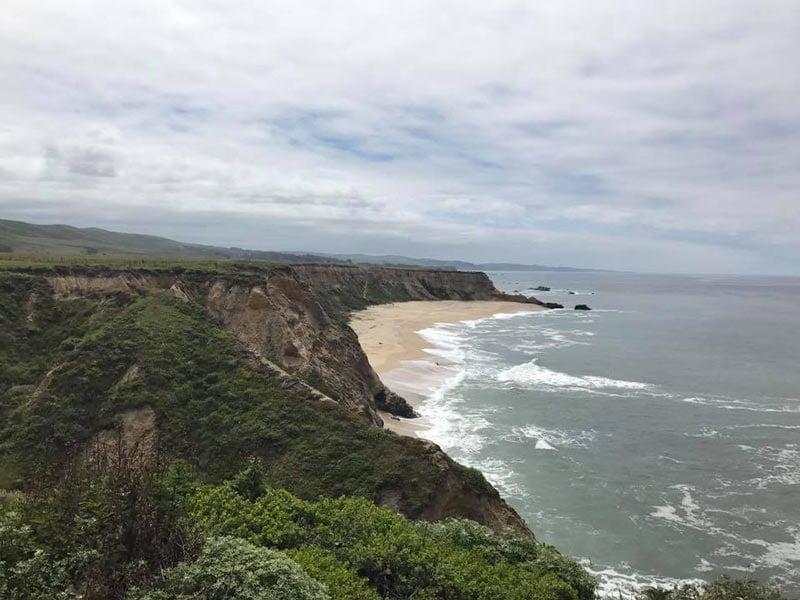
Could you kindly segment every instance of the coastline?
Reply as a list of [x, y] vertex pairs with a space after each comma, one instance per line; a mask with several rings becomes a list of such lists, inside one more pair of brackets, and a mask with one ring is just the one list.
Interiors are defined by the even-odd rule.
[[[443, 301], [412, 301], [371, 306], [352, 315], [350, 325], [357, 335], [360, 343], [372, 367], [388, 387], [405, 398], [416, 409], [435, 390], [457, 375], [457, 371], [449, 361], [436, 353], [436, 345], [421, 334], [438, 325], [485, 319], [498, 314], [509, 314], [547, 310], [539, 305], [507, 301]], [[399, 434], [419, 437], [430, 425], [423, 416], [413, 419], [405, 419], [381, 412], [386, 428]]]

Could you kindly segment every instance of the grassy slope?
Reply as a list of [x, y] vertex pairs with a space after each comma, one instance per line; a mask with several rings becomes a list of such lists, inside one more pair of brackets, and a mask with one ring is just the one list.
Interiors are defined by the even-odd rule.
[[[88, 299], [58, 303], [51, 300], [45, 281], [36, 275], [0, 272], [0, 472], [5, 486], [21, 486], [43, 464], [56, 464], [97, 432], [113, 426], [121, 411], [146, 405], [157, 413], [160, 449], [168, 458], [182, 457], [192, 462], [208, 481], [218, 481], [237, 472], [251, 455], [260, 458], [266, 466], [270, 484], [288, 489], [305, 499], [323, 495], [356, 494], [375, 500], [388, 490], [401, 490], [401, 509], [412, 517], [419, 513], [437, 482], [438, 471], [422, 457], [430, 450], [422, 443], [369, 426], [339, 406], [308, 399], [280, 387], [279, 382], [260, 371], [200, 305], [182, 303], [165, 292], [152, 292], [138, 296], [121, 296], [99, 308]], [[122, 375], [135, 363], [142, 367], [142, 379], [121, 386]], [[49, 370], [61, 365], [48, 384], [33, 395], [33, 390]], [[479, 473], [463, 470], [479, 490], [485, 483]]]
[[322, 258], [308, 255], [230, 248], [181, 242], [157, 236], [116, 232], [95, 228], [78, 228], [66, 225], [40, 225], [0, 219], [0, 256], [6, 254], [28, 256], [57, 256], [62, 257], [79, 256], [84, 258], [99, 255], [139, 257], [163, 257], [209, 259], [248, 258], [285, 263], [308, 262], [344, 262], [333, 258]]
[[95, 228], [78, 228], [65, 225], [38, 225], [15, 221], [0, 220], [0, 245], [7, 245], [13, 247], [15, 253], [86, 254], [88, 249], [93, 249], [101, 253], [177, 256], [188, 255], [193, 252], [197, 255], [213, 255], [211, 251], [216, 250], [218, 256], [223, 257], [222, 249], [215, 249], [183, 243], [155, 236], [112, 232]]

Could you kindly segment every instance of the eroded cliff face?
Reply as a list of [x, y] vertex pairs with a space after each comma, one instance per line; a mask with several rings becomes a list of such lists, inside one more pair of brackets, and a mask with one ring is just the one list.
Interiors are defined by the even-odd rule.
[[206, 305], [209, 311], [221, 320], [227, 330], [235, 336], [246, 349], [276, 364], [292, 376], [301, 380], [377, 426], [383, 424], [375, 409], [375, 396], [388, 392], [369, 365], [354, 333], [347, 325], [332, 319], [312, 292], [287, 273], [279, 273], [267, 278], [262, 285], [249, 286], [218, 280], [213, 283], [208, 291]]
[[[532, 302], [524, 298], [499, 293], [485, 274], [475, 273], [367, 267], [301, 265], [271, 268], [258, 276], [237, 277], [209, 274], [127, 272], [115, 275], [63, 274], [47, 276], [56, 297], [63, 300], [85, 297], [99, 298], [101, 306], [104, 296], [145, 293], [149, 290], [167, 290], [179, 300], [203, 305], [245, 349], [285, 380], [288, 387], [299, 385], [305, 388], [303, 396], [336, 402], [375, 426], [383, 426], [377, 407], [410, 417], [411, 407], [385, 387], [369, 364], [354, 332], [347, 324], [349, 312], [372, 304], [401, 301], [442, 299], [473, 300], [503, 299]], [[437, 445], [421, 440], [409, 440], [409, 444], [424, 444], [426, 457], [440, 472], [438, 482], [421, 514], [411, 516], [434, 520], [454, 516], [468, 517], [496, 528], [510, 527], [530, 535], [524, 522], [493, 488], [453, 461]], [[387, 489], [379, 501], [393, 509], [402, 493], [401, 489]]]

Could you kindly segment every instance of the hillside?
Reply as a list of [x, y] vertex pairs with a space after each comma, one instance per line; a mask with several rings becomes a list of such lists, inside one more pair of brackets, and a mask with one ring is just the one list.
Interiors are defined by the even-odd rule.
[[383, 432], [376, 407], [402, 412], [408, 407], [378, 380], [346, 322], [348, 311], [375, 302], [433, 298], [484, 299], [499, 295], [484, 274], [411, 271], [349, 267], [273, 267], [229, 264], [226, 274], [182, 267], [168, 269], [42, 266], [0, 272], [1, 365], [0, 370], [0, 467], [5, 486], [19, 487], [43, 466], [55, 467], [111, 432], [130, 438], [128, 430], [148, 433], [167, 457], [188, 459], [211, 482], [232, 476], [250, 456], [265, 461], [271, 482], [305, 497], [358, 493], [413, 517], [438, 518], [459, 514], [496, 527], [508, 525], [527, 532], [519, 518], [477, 472], [457, 465], [432, 444]]
[[261, 260], [276, 263], [322, 263], [371, 265], [446, 270], [477, 271], [507, 270], [522, 271], [582, 271], [591, 269], [580, 269], [511, 263], [475, 263], [463, 261], [414, 258], [396, 255], [336, 254], [281, 252], [245, 249], [236, 247], [223, 247], [181, 242], [156, 236], [115, 232], [97, 228], [79, 228], [66, 225], [40, 225], [0, 219], [0, 252], [22, 255], [80, 256], [87, 257], [102, 255], [119, 256], [212, 259], [216, 260], [237, 259]]
[[79, 228], [66, 225], [40, 225], [0, 219], [0, 252], [10, 252], [25, 255], [55, 255], [62, 256], [81, 255], [85, 256], [102, 255], [228, 259], [254, 259], [282, 263], [322, 262], [339, 263], [337, 259], [309, 255], [220, 247], [181, 242], [156, 236], [115, 232], [97, 228]]
[[537, 264], [525, 264], [505, 262], [477, 263], [458, 260], [449, 260], [422, 258], [416, 258], [399, 255], [336, 254], [324, 254], [323, 257], [352, 262], [358, 264], [383, 265], [392, 265], [440, 269], [446, 269], [466, 271], [534, 271], [557, 272], [597, 272], [597, 269], [587, 269], [557, 266], [549, 266]]

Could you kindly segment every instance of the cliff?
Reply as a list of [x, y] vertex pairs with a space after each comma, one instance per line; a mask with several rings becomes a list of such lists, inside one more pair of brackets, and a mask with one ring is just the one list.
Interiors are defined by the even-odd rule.
[[404, 400], [385, 387], [369, 364], [355, 334], [347, 324], [349, 313], [373, 304], [414, 300], [508, 300], [539, 304], [538, 300], [499, 292], [485, 273], [345, 266], [301, 265], [268, 269], [262, 275], [205, 277], [192, 274], [129, 272], [119, 274], [80, 272], [46, 276], [57, 297], [67, 299], [90, 295], [131, 292], [158, 288], [170, 290], [179, 297], [188, 301], [186, 289], [194, 289], [194, 295], [204, 302], [206, 307], [247, 350], [283, 370], [376, 425], [383, 425], [376, 408], [406, 417], [414, 413]]
[[30, 472], [30, 462], [51, 461], [116, 429], [122, 437], [126, 423], [138, 414], [147, 415], [148, 447], [193, 461], [212, 480], [229, 476], [251, 455], [266, 463], [273, 481], [302, 496], [360, 494], [415, 518], [434, 520], [460, 515], [497, 528], [509, 527], [530, 534], [524, 523], [480, 474], [457, 464], [433, 444], [384, 432], [375, 405], [403, 412], [407, 405], [385, 388], [372, 369], [347, 321], [349, 311], [375, 303], [427, 299], [504, 299], [485, 274], [339, 266], [255, 267], [251, 264], [222, 273], [193, 269], [139, 269], [57, 268], [5, 275], [4, 294], [17, 302], [4, 301], [2, 316], [13, 338], [13, 327], [26, 332], [9, 357], [29, 378], [2, 372], [3, 416], [8, 416], [7, 441], [0, 446], [1, 464], [20, 481]]

